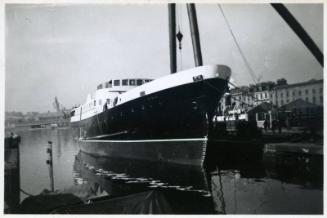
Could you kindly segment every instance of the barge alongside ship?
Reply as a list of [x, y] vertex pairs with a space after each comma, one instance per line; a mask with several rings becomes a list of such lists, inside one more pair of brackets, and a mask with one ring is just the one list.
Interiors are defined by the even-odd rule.
[[71, 124], [79, 132], [79, 142], [82, 151], [96, 155], [153, 161], [161, 161], [171, 163], [190, 165], [202, 165], [206, 149], [209, 131], [211, 127], [214, 112], [221, 97], [226, 91], [231, 73], [230, 68], [224, 65], [202, 66], [183, 71], [154, 80], [144, 79], [115, 79], [99, 85], [96, 91], [88, 96], [86, 102], [72, 111]]

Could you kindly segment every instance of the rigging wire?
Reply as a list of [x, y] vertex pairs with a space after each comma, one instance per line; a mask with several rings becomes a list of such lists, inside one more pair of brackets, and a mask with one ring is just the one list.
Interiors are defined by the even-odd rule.
[[247, 68], [249, 73], [255, 84], [257, 84], [257, 79], [254, 72], [246, 58], [238, 42], [237, 41], [235, 36], [224, 12], [220, 4], [218, 4], [218, 8], [219, 8], [225, 21], [228, 28], [237, 47], [238, 51], [239, 51], [244, 62]]
[[179, 53], [180, 61], [180, 65], [179, 70], [182, 71], [183, 69], [183, 58], [182, 51], [180, 48]]
[[[179, 13], [178, 11], [179, 15], [179, 20], [178, 24], [179, 26], [179, 30], [182, 30], [183, 29], [182, 24], [182, 6], [183, 5], [179, 4]], [[183, 60], [182, 49], [179, 50], [180, 58], [180, 70], [184, 69], [183, 68]]]
[[181, 30], [181, 26], [182, 26], [181, 22], [181, 18], [182, 14], [181, 11], [182, 13], [181, 6], [182, 8], [181, 4], [177, 4], [178, 10], [177, 14], [178, 18], [178, 29]]
[[182, 70], [183, 68], [183, 64], [182, 47], [182, 42], [183, 34], [181, 33], [182, 25], [182, 6], [181, 4], [177, 4], [177, 20], [178, 34], [177, 32], [176, 36], [179, 41], [179, 62], [180, 62], [179, 66], [179, 70]]

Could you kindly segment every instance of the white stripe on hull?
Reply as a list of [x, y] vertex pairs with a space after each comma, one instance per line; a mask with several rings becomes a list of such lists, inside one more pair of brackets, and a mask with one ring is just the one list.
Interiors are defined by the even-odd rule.
[[209, 139], [205, 138], [188, 138], [184, 139], [158, 139], [140, 140], [91, 140], [79, 139], [80, 142], [97, 142], [108, 143], [108, 142], [115, 143], [113, 142], [121, 143], [138, 142], [140, 143], [145, 142], [173, 142], [190, 141], [206, 141]]

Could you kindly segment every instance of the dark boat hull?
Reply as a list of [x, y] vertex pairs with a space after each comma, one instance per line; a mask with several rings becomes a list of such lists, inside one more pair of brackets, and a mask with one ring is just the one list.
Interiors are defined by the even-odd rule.
[[192, 139], [188, 140], [183, 140], [80, 140], [79, 144], [82, 151], [99, 156], [105, 156], [137, 160], [143, 160], [153, 162], [162, 162], [174, 164], [202, 166], [205, 155], [207, 142], [206, 139]]
[[86, 152], [106, 156], [113, 156], [147, 160], [152, 161], [161, 161], [173, 163], [192, 165], [201, 165], [203, 161], [209, 130], [212, 123], [212, 119], [220, 99], [227, 87], [227, 81], [219, 78], [216, 78], [187, 84], [168, 89], [138, 98], [104, 111], [94, 116], [79, 122], [72, 123], [72, 125], [78, 127], [78, 131], [81, 143], [81, 149]]
[[218, 103], [227, 86], [227, 81], [217, 78], [208, 80], [192, 83], [160, 91], [153, 94], [144, 96], [109, 109], [89, 118], [76, 122], [71, 123], [73, 127], [79, 127], [80, 137], [91, 139], [116, 139], [123, 140], [156, 139], [170, 139], [199, 138], [207, 136], [210, 123]]

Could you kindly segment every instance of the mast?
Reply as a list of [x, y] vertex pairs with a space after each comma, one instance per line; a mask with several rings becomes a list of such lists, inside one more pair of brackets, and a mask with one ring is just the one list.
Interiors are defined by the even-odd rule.
[[187, 4], [187, 8], [189, 20], [191, 34], [193, 49], [194, 56], [195, 66], [201, 66], [203, 65], [202, 56], [201, 50], [199, 33], [197, 19], [195, 4], [193, 3], [189, 4]]
[[174, 3], [170, 3], [168, 4], [169, 22], [169, 37], [170, 55], [170, 64], [171, 74], [176, 73], [177, 69], [176, 47], [176, 4]]

